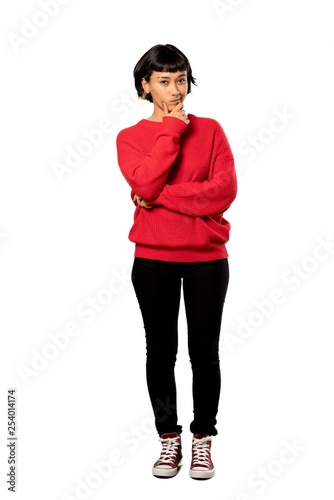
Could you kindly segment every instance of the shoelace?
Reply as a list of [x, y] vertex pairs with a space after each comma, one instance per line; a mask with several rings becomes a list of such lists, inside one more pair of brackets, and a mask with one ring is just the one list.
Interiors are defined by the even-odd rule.
[[198, 466], [210, 467], [210, 455], [209, 440], [210, 442], [212, 437], [208, 436], [200, 439], [193, 438], [193, 458], [192, 465], [193, 467]]
[[178, 452], [179, 446], [179, 440], [176, 436], [175, 438], [162, 438], [158, 439], [162, 442], [162, 448], [161, 455], [158, 462], [161, 464], [167, 463], [167, 464], [171, 461], [173, 461], [176, 456]]

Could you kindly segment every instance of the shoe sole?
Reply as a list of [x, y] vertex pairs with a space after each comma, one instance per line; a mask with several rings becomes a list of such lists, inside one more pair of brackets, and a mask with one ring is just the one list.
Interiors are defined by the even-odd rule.
[[171, 469], [152, 468], [152, 472], [155, 477], [162, 478], [170, 478], [175, 476], [178, 472], [179, 466], [178, 467]]
[[196, 479], [208, 479], [212, 478], [215, 474], [215, 470], [214, 469], [207, 471], [194, 470], [190, 469], [189, 474], [191, 478]]

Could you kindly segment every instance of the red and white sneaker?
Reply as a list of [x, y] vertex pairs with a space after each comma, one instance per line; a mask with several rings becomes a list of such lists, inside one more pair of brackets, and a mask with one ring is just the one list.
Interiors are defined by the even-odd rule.
[[178, 471], [178, 466], [182, 458], [181, 435], [175, 432], [173, 433], [166, 433], [161, 435], [160, 440], [162, 444], [162, 449], [160, 457], [153, 466], [152, 471], [153, 475], [157, 477], [162, 477], [166, 478], [175, 476]]
[[214, 466], [211, 459], [211, 450], [212, 436], [205, 434], [194, 434], [192, 442], [192, 460], [190, 470], [190, 477], [196, 479], [208, 479], [213, 477], [215, 473]]

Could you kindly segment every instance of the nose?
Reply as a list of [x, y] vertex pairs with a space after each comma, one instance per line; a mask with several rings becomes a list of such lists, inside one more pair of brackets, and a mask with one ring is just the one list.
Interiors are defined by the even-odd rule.
[[172, 87], [172, 95], [178, 97], [182, 94], [181, 93], [177, 88], [175, 84], [173, 89]]

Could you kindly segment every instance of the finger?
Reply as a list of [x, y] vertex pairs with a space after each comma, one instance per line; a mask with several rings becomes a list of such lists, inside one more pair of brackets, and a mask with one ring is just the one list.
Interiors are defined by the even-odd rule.
[[169, 111], [167, 106], [165, 102], [162, 101], [162, 105], [164, 112], [165, 117], [167, 114], [169, 114]]
[[182, 119], [186, 121], [188, 120], [188, 115], [186, 111], [184, 110], [182, 110], [183, 114], [182, 112]]
[[184, 105], [182, 101], [181, 101], [175, 106], [174, 110], [182, 110]]

